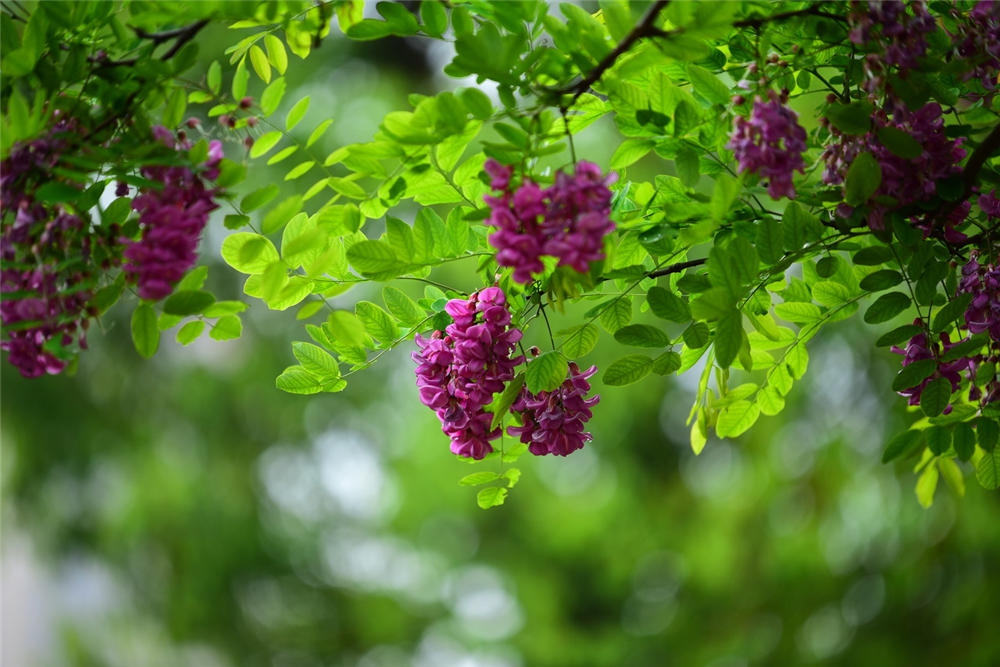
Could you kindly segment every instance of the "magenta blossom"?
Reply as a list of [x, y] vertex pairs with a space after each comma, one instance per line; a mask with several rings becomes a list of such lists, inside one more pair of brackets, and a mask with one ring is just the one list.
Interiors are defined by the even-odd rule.
[[775, 199], [782, 197], [795, 198], [795, 190], [792, 181], [793, 171], [804, 173], [804, 161], [801, 154], [806, 150], [806, 130], [797, 122], [797, 114], [785, 105], [786, 99], [775, 95], [772, 90], [769, 101], [764, 102], [759, 96], [755, 98], [753, 110], [749, 119], [740, 116], [736, 117], [733, 131], [727, 148], [733, 149], [740, 173], [747, 171], [757, 174], [768, 182], [768, 194]]
[[508, 435], [520, 437], [521, 442], [528, 444], [530, 453], [537, 455], [553, 454], [559, 456], [565, 456], [583, 447], [592, 437], [590, 433], [584, 431], [586, 422], [592, 417], [591, 408], [599, 402], [600, 396], [586, 397], [591, 385], [586, 381], [597, 372], [597, 367], [593, 366], [582, 373], [575, 363], [569, 363], [569, 376], [560, 387], [551, 392], [543, 391], [536, 395], [529, 392], [525, 386], [511, 408], [512, 412], [521, 414], [523, 426], [511, 426], [507, 428]]

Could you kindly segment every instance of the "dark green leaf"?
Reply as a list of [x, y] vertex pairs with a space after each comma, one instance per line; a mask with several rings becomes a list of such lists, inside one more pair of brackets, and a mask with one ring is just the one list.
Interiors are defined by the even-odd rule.
[[924, 359], [915, 361], [903, 368], [894, 378], [892, 384], [893, 391], [900, 391], [914, 387], [918, 385], [925, 379], [933, 374], [937, 369], [937, 361], [934, 359]]
[[877, 135], [880, 143], [896, 156], [907, 159], [913, 159], [918, 157], [922, 154], [924, 150], [922, 145], [908, 133], [897, 128], [887, 126], [879, 129]]
[[876, 342], [876, 347], [881, 347], [893, 345], [898, 345], [910, 339], [924, 330], [917, 325], [907, 324], [896, 328], [882, 335]]
[[947, 378], [940, 377], [931, 381], [926, 385], [921, 393], [920, 400], [920, 406], [922, 410], [927, 416], [932, 417], [940, 415], [944, 410], [948, 404], [952, 393], [951, 383]]
[[900, 292], [890, 292], [881, 296], [869, 307], [864, 316], [864, 321], [870, 324], [876, 324], [888, 321], [892, 319], [904, 311], [909, 307], [911, 302], [910, 297]]
[[985, 452], [976, 465], [976, 477], [981, 486], [988, 490], [995, 490], [1000, 487], [1000, 447], [996, 447], [992, 452]]
[[965, 422], [959, 422], [953, 426], [953, 444], [956, 454], [964, 461], [969, 460], [975, 450], [976, 434], [969, 423]]
[[746, 335], [742, 325], [742, 316], [739, 311], [733, 311], [720, 319], [717, 326], [714, 340], [716, 355], [716, 361], [720, 368], [728, 368], [736, 358]]
[[682, 298], [666, 289], [654, 285], [648, 290], [647, 299], [651, 310], [656, 316], [670, 321], [682, 323], [690, 320], [691, 316], [689, 306]]
[[163, 312], [169, 314], [183, 316], [194, 315], [202, 312], [206, 308], [215, 302], [215, 298], [210, 292], [199, 290], [180, 290], [175, 292], [167, 298], [163, 305]]
[[901, 273], [897, 271], [887, 269], [874, 272], [861, 280], [860, 286], [863, 290], [870, 291], [881, 291], [895, 286], [903, 281], [903, 277]]
[[970, 293], [964, 293], [955, 297], [938, 310], [933, 320], [932, 328], [932, 332], [936, 333], [948, 330], [954, 322], [959, 320], [966, 310], [971, 302], [973, 295]]
[[923, 431], [915, 430], [909, 430], [896, 435], [887, 445], [882, 457], [882, 463], [887, 463], [899, 457], [907, 457], [923, 444], [925, 435]]
[[853, 135], [862, 135], [867, 133], [871, 124], [871, 115], [874, 107], [868, 102], [856, 102], [848, 105], [836, 103], [830, 105], [826, 110], [825, 115], [837, 129], [846, 134]]
[[854, 160], [848, 170], [844, 187], [846, 203], [852, 206], [861, 206], [874, 194], [881, 184], [882, 178], [882, 171], [878, 162], [870, 152], [862, 152]]
[[681, 356], [676, 352], [668, 350], [653, 360], [651, 370], [658, 375], [667, 375], [676, 371], [681, 367], [682, 361]]
[[996, 420], [986, 417], [981, 417], [976, 420], [975, 429], [978, 443], [981, 448], [988, 452], [992, 452], [996, 446], [1000, 437], [1000, 427]]
[[595, 346], [599, 338], [599, 331], [597, 327], [591, 323], [585, 323], [574, 327], [567, 331], [567, 335], [562, 342], [561, 348], [565, 355], [570, 359], [577, 359], [589, 353]]

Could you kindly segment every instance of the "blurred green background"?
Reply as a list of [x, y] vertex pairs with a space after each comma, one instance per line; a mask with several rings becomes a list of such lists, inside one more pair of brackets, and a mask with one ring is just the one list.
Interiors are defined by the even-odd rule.
[[[156, 358], [144, 363], [131, 348], [125, 309], [112, 312], [92, 335], [76, 376], [25, 380], [2, 363], [3, 665], [485, 666], [682, 665], [1000, 665], [996, 568], [1000, 560], [999, 498], [971, 482], [962, 500], [942, 486], [930, 511], [917, 506], [907, 464], [887, 468], [878, 462], [883, 442], [902, 424], [902, 401], [888, 388], [899, 357], [871, 348], [872, 330], [850, 319], [812, 343], [810, 370], [780, 418], [765, 418], [738, 442], [711, 441], [699, 458], [691, 453], [685, 424], [698, 369], [679, 379], [652, 377], [625, 389], [594, 387], [603, 396], [592, 423], [594, 442], [566, 459], [522, 458], [524, 477], [503, 507], [483, 512], [458, 478], [477, 469], [453, 458], [433, 414], [418, 402], [407, 345], [386, 356], [341, 394], [299, 398], [274, 390], [273, 379], [292, 359], [288, 342], [306, 337], [289, 313], [268, 312], [258, 302], [248, 315], [242, 340], [221, 343], [205, 338], [183, 349], [167, 335]], [[303, 134], [328, 115], [336, 119], [323, 149], [369, 138], [385, 112], [405, 107], [407, 94], [466, 84], [436, 74], [450, 55], [415, 40], [352, 44], [332, 34], [317, 54], [290, 67], [288, 107], [306, 93], [313, 97]], [[222, 298], [239, 298], [242, 284], [214, 259], [225, 232], [219, 224], [202, 244], [213, 290]], [[608, 121], [589, 128], [576, 144], [578, 155], [605, 164], [621, 138]], [[218, 27], [200, 38], [205, 67], [234, 37]], [[471, 268], [457, 263], [434, 277], [467, 289]], [[602, 365], [623, 354], [608, 336], [586, 362]], [[336, 299], [344, 307], [372, 295], [359, 287]], [[660, 168], [654, 156], [634, 169], [649, 177]], [[253, 170], [248, 189], [268, 181], [268, 173]], [[232, 140], [226, 151], [237, 158], [241, 147]]]

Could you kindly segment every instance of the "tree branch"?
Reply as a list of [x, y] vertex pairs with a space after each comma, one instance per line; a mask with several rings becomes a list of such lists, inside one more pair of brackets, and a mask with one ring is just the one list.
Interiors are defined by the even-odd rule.
[[948, 202], [942, 205], [933, 217], [932, 227], [936, 227], [938, 223], [944, 220], [967, 199], [972, 195], [979, 173], [986, 161], [1000, 150], [1000, 124], [998, 124], [976, 148], [973, 152], [962, 171], [961, 178], [963, 185], [963, 195], [954, 202]]
[[[169, 60], [188, 42], [210, 22], [206, 18], [181, 28], [157, 33], [148, 33], [139, 28], [135, 28], [136, 35], [142, 39], [148, 39], [154, 43], [154, 47], [172, 40], [175, 40], [173, 45], [161, 56], [161, 60]], [[94, 60], [100, 65], [107, 67], [134, 66], [139, 58], [131, 58], [123, 60], [109, 61]]]
[[780, 21], [801, 16], [815, 16], [845, 23], [847, 23], [847, 19], [841, 16], [820, 11], [819, 7], [814, 5], [805, 9], [790, 11], [768, 16], [746, 19], [733, 23], [733, 27], [737, 28], [746, 27], [759, 27], [764, 24], [769, 22]]
[[625, 53], [641, 38], [653, 36], [663, 36], [670, 34], [654, 26], [659, 13], [668, 5], [670, 0], [658, 0], [650, 8], [639, 24], [619, 43], [617, 47], [604, 57], [593, 70], [578, 82], [564, 88], [551, 91], [559, 95], [572, 95], [571, 101], [560, 106], [565, 109], [572, 106], [580, 96], [596, 83], [607, 70], [612, 67], [618, 58]]
[[701, 258], [699, 259], [690, 260], [669, 265], [661, 269], [647, 273], [645, 277], [652, 278], [656, 278], [686, 270], [686, 269], [706, 264], [707, 258]]

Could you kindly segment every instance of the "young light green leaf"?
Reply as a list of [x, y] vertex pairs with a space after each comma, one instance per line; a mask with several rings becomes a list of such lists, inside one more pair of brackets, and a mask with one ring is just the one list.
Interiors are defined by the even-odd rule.
[[459, 484], [463, 486], [477, 486], [495, 481], [500, 477], [498, 473], [490, 471], [480, 471], [465, 476], [459, 480]]
[[502, 421], [515, 401], [520, 394], [521, 390], [525, 383], [525, 376], [523, 372], [517, 374], [506, 386], [493, 407], [493, 416], [491, 424], [491, 430], [499, 427]]
[[477, 495], [477, 503], [480, 508], [485, 509], [503, 504], [508, 494], [508, 489], [503, 487], [488, 487], [479, 491]]
[[298, 101], [289, 112], [286, 118], [286, 131], [291, 131], [301, 121], [308, 109], [311, 97], [307, 95]]
[[573, 327], [566, 332], [567, 336], [563, 340], [561, 348], [565, 355], [570, 359], [577, 359], [589, 353], [595, 347], [599, 337], [599, 331], [597, 327], [591, 323], [585, 323]]

